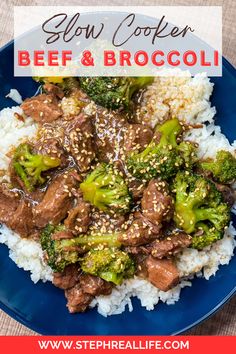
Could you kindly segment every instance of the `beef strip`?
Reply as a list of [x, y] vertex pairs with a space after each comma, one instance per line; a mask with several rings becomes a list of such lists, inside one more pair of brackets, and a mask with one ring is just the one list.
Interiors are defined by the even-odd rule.
[[128, 186], [129, 190], [132, 194], [133, 199], [136, 201], [142, 198], [144, 190], [145, 190], [145, 184], [141, 181], [134, 179], [133, 179], [128, 182]]
[[156, 258], [160, 259], [174, 255], [175, 255], [179, 252], [184, 248], [189, 247], [191, 244], [191, 236], [183, 232], [179, 231], [166, 238], [159, 240], [159, 239], [154, 241], [149, 245], [147, 247], [153, 257]]
[[57, 287], [65, 290], [73, 287], [77, 284], [79, 280], [80, 272], [78, 265], [70, 265], [66, 267], [62, 273], [56, 273], [58, 272], [53, 273], [53, 284]]
[[124, 247], [124, 251], [131, 254], [135, 256], [138, 255], [149, 255], [150, 251], [150, 248], [149, 250], [148, 245], [145, 245], [141, 246], [126, 246]]
[[129, 227], [126, 232], [122, 232], [118, 237], [119, 240], [123, 245], [128, 246], [138, 246], [143, 245], [149, 243], [160, 236], [160, 232], [161, 226], [152, 224], [148, 219], [144, 217], [140, 214], [140, 216], [133, 221]]
[[[139, 253], [141, 252], [134, 254], [132, 254], [132, 258], [134, 259], [136, 266], [136, 270], [135, 274], [139, 277], [141, 278], [148, 279], [148, 273], [146, 261], [147, 259], [147, 255], [144, 253]], [[136, 247], [139, 248], [141, 247]]]
[[164, 221], [169, 221], [173, 214], [173, 202], [172, 197], [168, 194], [167, 190], [167, 186], [165, 182], [152, 179], [149, 183], [147, 187], [144, 191], [143, 196], [141, 201], [142, 211], [143, 215], [154, 224], [157, 225], [161, 224]]
[[4, 223], [8, 223], [12, 218], [19, 205], [20, 201], [20, 194], [16, 192], [13, 190], [9, 190], [6, 184], [2, 183], [0, 185], [0, 221]]
[[145, 149], [145, 148], [150, 142], [153, 136], [153, 132], [152, 131], [148, 126], [140, 124], [128, 124], [125, 131], [124, 136], [124, 150], [125, 154], [129, 154], [132, 152], [139, 152]]
[[218, 191], [220, 191], [222, 194], [224, 202], [228, 204], [231, 208], [233, 206], [236, 199], [236, 195], [234, 190], [229, 186], [217, 183], [215, 183], [215, 185]]
[[24, 113], [28, 116], [29, 116], [33, 119], [38, 123], [52, 122], [52, 121], [56, 120], [62, 115], [62, 111], [58, 104], [58, 102], [56, 98], [51, 94], [41, 94], [31, 98], [27, 98], [21, 105], [21, 107]]
[[84, 312], [87, 308], [93, 299], [93, 295], [84, 292], [81, 286], [78, 282], [75, 286], [67, 290], [65, 290], [65, 295], [68, 301], [67, 304], [68, 309], [70, 313]]
[[69, 239], [74, 238], [74, 236], [72, 232], [68, 230], [63, 230], [65, 231], [58, 231], [53, 234], [51, 238], [53, 239], [51, 240], [56, 240]]
[[88, 229], [90, 222], [90, 204], [86, 202], [82, 199], [81, 198], [77, 200], [77, 205], [68, 212], [68, 217], [65, 219], [64, 223], [66, 227], [67, 228], [71, 231], [77, 234], [84, 233], [86, 233]]
[[33, 208], [33, 212], [35, 223], [37, 227], [41, 228], [45, 227], [48, 223], [52, 223], [56, 225], [66, 217], [68, 210], [72, 208], [74, 199], [73, 195], [71, 190], [76, 187], [77, 183], [76, 179], [73, 175], [73, 172], [68, 171], [64, 173], [55, 177], [53, 181], [49, 184], [48, 188], [41, 202]]
[[102, 161], [107, 162], [119, 160], [123, 154], [124, 136], [125, 131], [128, 124], [126, 119], [123, 115], [103, 109], [97, 110], [95, 118], [95, 143], [97, 148], [99, 159]]
[[103, 295], [109, 295], [112, 290], [112, 284], [107, 282], [102, 279], [98, 277], [86, 274], [82, 274], [79, 278], [79, 282], [75, 286], [70, 289], [65, 291], [65, 295], [68, 301], [67, 306], [70, 313], [83, 312], [85, 311], [91, 302], [94, 298], [94, 296]]
[[62, 89], [58, 86], [50, 83], [47, 83], [43, 85], [43, 87], [44, 91], [48, 94], [51, 94], [59, 98], [60, 99], [62, 99], [64, 97], [64, 93]]
[[159, 289], [163, 291], [167, 291], [176, 286], [179, 282], [179, 273], [176, 266], [175, 265], [172, 260], [163, 259], [161, 260], [154, 258], [151, 256], [149, 256], [146, 261], [147, 270], [148, 274], [148, 280], [155, 286]]
[[20, 194], [15, 190], [9, 190], [6, 185], [2, 184], [0, 186], [0, 221], [6, 224], [9, 228], [18, 233], [23, 237], [27, 237], [36, 233], [35, 226], [33, 221], [32, 212], [32, 207], [30, 202], [21, 198]]
[[74, 159], [81, 173], [82, 172], [86, 172], [90, 167], [91, 163], [95, 157], [95, 153], [93, 133], [93, 126], [91, 120], [91, 118], [82, 113], [81, 114], [68, 121], [64, 121], [65, 137], [64, 146], [67, 151]]
[[91, 216], [91, 222], [89, 227], [90, 231], [97, 232], [99, 229], [99, 232], [106, 233], [117, 231], [120, 231], [125, 221], [125, 217], [122, 215], [111, 215], [102, 211], [97, 211], [99, 210], [92, 209]]
[[24, 237], [27, 237], [36, 233], [36, 228], [33, 219], [32, 206], [30, 202], [26, 200], [22, 199], [12, 218], [9, 223], [9, 227], [14, 231]]
[[24, 192], [28, 192], [27, 191], [25, 187], [24, 183], [18, 175], [17, 175], [13, 166], [13, 158], [10, 162], [8, 169], [8, 173], [10, 177], [11, 184], [16, 188], [18, 188], [24, 191]]
[[112, 284], [98, 277], [92, 275], [86, 274], [82, 274], [79, 279], [82, 289], [85, 293], [90, 294], [94, 296], [104, 295], [108, 295], [111, 294], [112, 288]]

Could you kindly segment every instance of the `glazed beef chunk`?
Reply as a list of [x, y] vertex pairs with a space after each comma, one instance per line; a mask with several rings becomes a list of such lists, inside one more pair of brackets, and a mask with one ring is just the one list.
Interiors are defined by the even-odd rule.
[[173, 204], [172, 197], [168, 194], [167, 190], [167, 186], [165, 182], [156, 180], [151, 180], [148, 185], [148, 186], [144, 191], [143, 196], [141, 201], [142, 211], [143, 215], [151, 222], [156, 225], [158, 225], [164, 221], [169, 221], [173, 214]]
[[21, 105], [21, 107], [24, 113], [28, 116], [32, 117], [32, 119], [39, 123], [51, 122], [56, 120], [60, 117], [62, 116], [62, 111], [58, 104], [58, 102], [54, 95], [48, 94], [40, 94], [42, 95], [38, 95], [31, 98], [27, 98]]
[[56, 176], [49, 186], [41, 202], [33, 208], [33, 213], [36, 226], [40, 228], [44, 227], [49, 223], [56, 225], [59, 223], [67, 216], [68, 210], [72, 208], [73, 204], [74, 198], [71, 192], [77, 185], [77, 180], [72, 172], [66, 172], [62, 174], [57, 176]]
[[34, 234], [36, 232], [35, 227], [33, 220], [32, 207], [30, 201], [25, 200], [21, 198], [20, 194], [13, 190], [9, 190], [7, 186], [1, 183], [0, 188], [0, 221], [6, 224], [10, 228], [14, 231], [18, 233], [23, 237], [27, 237]]
[[98, 153], [99, 158], [101, 161], [108, 162], [118, 160], [123, 153], [122, 150], [124, 142], [124, 133], [128, 124], [126, 119], [123, 115], [105, 110], [101, 110], [96, 114], [95, 121], [95, 142]]
[[82, 113], [75, 117], [66, 123], [65, 130], [65, 139], [64, 146], [69, 154], [73, 157], [81, 173], [82, 172], [86, 172], [90, 167], [91, 163], [95, 157], [95, 153], [93, 133], [93, 126], [91, 120], [91, 118]]
[[63, 230], [65, 231], [58, 231], [53, 234], [51, 238], [53, 239], [51, 240], [56, 240], [69, 239], [74, 238], [74, 236], [72, 232], [68, 230]]
[[60, 99], [62, 99], [64, 97], [64, 93], [62, 89], [60, 87], [50, 83], [47, 83], [43, 85], [44, 92], [45, 90], [47, 94], [51, 94], [59, 98]]
[[21, 200], [21, 201], [13, 216], [13, 217], [10, 222], [10, 228], [14, 231], [25, 237], [27, 237], [31, 235], [33, 236], [36, 232], [36, 228], [33, 219], [32, 206], [30, 202], [25, 200]]
[[183, 232], [178, 232], [174, 233], [166, 238], [161, 240], [157, 240], [153, 241], [149, 246], [148, 244], [148, 249], [151, 254], [154, 258], [162, 259], [162, 258], [174, 256], [184, 248], [189, 247], [191, 244], [191, 236]]
[[129, 154], [133, 151], [139, 151], [144, 149], [151, 140], [153, 135], [152, 131], [149, 127], [138, 124], [128, 124], [127, 117], [123, 114], [112, 112], [105, 110], [101, 110], [96, 114], [95, 121], [95, 141], [99, 155], [99, 159], [105, 162], [116, 161], [120, 159], [124, 159], [125, 155]]
[[221, 192], [225, 203], [226, 203], [231, 207], [233, 206], [236, 199], [236, 195], [234, 190], [229, 186], [216, 183], [215, 184], [216, 188]]
[[112, 289], [112, 284], [98, 277], [92, 275], [86, 274], [82, 274], [80, 277], [80, 284], [82, 288], [82, 289], [85, 293], [90, 294], [94, 296], [103, 295], [108, 295], [111, 293]]
[[153, 136], [153, 132], [152, 131], [148, 126], [140, 124], [128, 124], [125, 131], [124, 138], [124, 150], [125, 154], [130, 153], [134, 151], [137, 152], [144, 150], [146, 147], [150, 142]]
[[160, 237], [161, 233], [162, 223], [169, 221], [173, 213], [173, 203], [172, 199], [170, 195], [168, 195], [166, 183], [155, 180], [151, 180], [147, 187], [144, 191], [143, 196], [141, 200], [141, 212], [135, 212], [135, 218], [131, 224], [126, 232], [121, 234], [119, 237], [121, 243], [126, 246], [138, 246], [147, 244]]
[[134, 200], [137, 201], [142, 198], [144, 190], [145, 190], [145, 184], [141, 181], [135, 179], [131, 179], [128, 183], [128, 187], [130, 192], [131, 193]]
[[82, 290], [81, 286], [78, 282], [75, 286], [65, 291], [65, 295], [67, 299], [67, 306], [70, 313], [84, 312], [86, 310], [93, 299], [93, 295], [86, 293]]
[[57, 287], [65, 290], [73, 287], [77, 284], [79, 280], [80, 272], [78, 265], [70, 265], [66, 267], [62, 273], [56, 273], [56, 271], [53, 275], [53, 284]]
[[111, 293], [112, 289], [112, 285], [109, 283], [98, 277], [86, 274], [82, 274], [79, 278], [79, 282], [72, 288], [65, 291], [65, 295], [68, 301], [67, 306], [70, 313], [83, 312], [87, 309], [89, 305], [94, 298], [94, 296], [103, 295], [107, 295]]
[[20, 203], [20, 195], [12, 190], [9, 190], [7, 186], [4, 184], [0, 184], [0, 221], [6, 223], [12, 218]]
[[130, 226], [126, 232], [122, 232], [119, 236], [119, 240], [123, 245], [128, 246], [137, 246], [144, 245], [159, 237], [160, 233], [160, 227], [159, 225], [157, 226], [151, 223], [145, 218], [140, 214], [138, 218], [134, 219]]
[[77, 201], [77, 205], [74, 208], [70, 209], [68, 213], [68, 217], [65, 219], [64, 224], [66, 227], [68, 229], [75, 233], [75, 234], [86, 233], [88, 229], [90, 221], [90, 204], [86, 202], [81, 198]]
[[156, 259], [151, 256], [149, 256], [146, 261], [147, 272], [148, 274], [148, 279], [152, 284], [158, 288], [163, 291], [168, 291], [179, 283], [179, 274], [177, 268], [173, 262], [172, 260], [162, 259], [163, 260]]

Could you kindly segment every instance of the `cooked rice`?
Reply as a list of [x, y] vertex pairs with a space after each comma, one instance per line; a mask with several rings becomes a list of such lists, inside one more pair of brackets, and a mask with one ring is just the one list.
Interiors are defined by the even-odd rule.
[[193, 123], [191, 124], [207, 122], [211, 123], [216, 112], [215, 107], [211, 107], [210, 99], [213, 89], [213, 85], [205, 73], [198, 74], [191, 78], [190, 72], [177, 69], [164, 69], [166, 76], [168, 72], [168, 76], [156, 77], [153, 84], [149, 86], [144, 95], [142, 106], [143, 111], [147, 113], [144, 116], [144, 120], [153, 127], [158, 123], [169, 117], [175, 117], [187, 123]]
[[46, 265], [43, 259], [43, 252], [40, 246], [40, 244], [33, 240], [23, 239], [18, 235], [4, 225], [1, 225], [0, 232], [0, 243], [7, 245], [9, 249], [9, 257], [16, 263], [19, 268], [22, 268], [26, 271], [30, 271], [30, 275], [33, 282], [36, 283], [40, 280], [44, 282], [48, 281], [52, 281], [52, 271], [50, 267]]
[[20, 107], [16, 106], [11, 108], [6, 108], [0, 111], [0, 170], [7, 170], [10, 160], [10, 158], [6, 155], [12, 147], [17, 146], [23, 139], [33, 137], [36, 131], [37, 126], [31, 118], [27, 118], [23, 121], [16, 118], [15, 113], [22, 115], [22, 111]]
[[199, 144], [198, 149], [198, 158], [214, 158], [218, 150], [226, 150], [230, 152], [235, 155], [235, 146], [236, 142], [235, 140], [231, 146], [228, 140], [222, 132], [221, 134], [221, 128], [213, 123], [206, 126], [204, 124], [202, 128], [192, 129], [186, 133], [184, 139], [195, 142]]
[[[198, 153], [199, 157], [214, 157], [217, 151], [223, 149], [235, 153], [236, 141], [231, 146], [228, 140], [221, 132], [220, 127], [214, 125], [215, 108], [210, 105], [210, 96], [213, 89], [213, 85], [205, 74], [199, 74], [192, 78], [188, 72], [168, 69], [169, 77], [157, 77], [154, 82], [145, 92], [142, 110], [148, 114], [145, 114], [146, 123], [152, 126], [169, 117], [174, 116], [181, 120], [192, 124], [199, 123], [208, 123], [199, 129], [193, 129], [186, 134], [184, 138], [199, 143]], [[99, 313], [104, 316], [122, 313], [128, 307], [130, 312], [133, 308], [131, 298], [137, 296], [142, 306], [151, 311], [160, 300], [169, 305], [178, 301], [182, 287], [191, 286], [191, 280], [194, 275], [201, 276], [208, 279], [215, 274], [221, 264], [228, 264], [233, 254], [236, 244], [235, 239], [236, 231], [231, 223], [225, 233], [224, 238], [206, 249], [200, 251], [193, 249], [184, 249], [176, 258], [176, 263], [182, 278], [180, 284], [167, 292], [161, 291], [145, 280], [138, 278], [127, 280], [120, 286], [114, 288], [111, 295], [96, 297], [90, 306], [97, 306]], [[31, 273], [31, 278], [34, 282], [52, 280], [52, 270], [44, 263], [42, 250], [37, 242], [21, 238], [3, 225], [1, 229], [0, 242], [8, 246], [10, 258], [21, 268]], [[14, 112], [22, 114], [20, 107], [6, 108], [0, 112], [0, 169], [7, 169], [10, 159], [5, 155], [12, 146], [17, 144], [27, 136], [32, 137], [35, 133], [37, 126], [31, 119], [26, 119], [24, 123], [14, 118]], [[236, 206], [232, 211], [236, 212]]]

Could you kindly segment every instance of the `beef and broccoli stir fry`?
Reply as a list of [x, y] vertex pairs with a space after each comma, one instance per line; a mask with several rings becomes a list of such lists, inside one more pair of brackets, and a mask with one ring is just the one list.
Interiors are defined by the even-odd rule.
[[0, 221], [24, 238], [31, 238], [39, 242], [44, 252], [45, 261], [54, 272], [53, 285], [65, 290], [68, 309], [72, 313], [85, 311], [96, 295], [109, 295], [113, 288], [125, 280], [136, 276], [144, 278], [163, 291], [167, 291], [178, 284], [180, 278], [174, 257], [186, 247], [201, 249], [222, 238], [230, 220], [230, 210], [235, 198], [231, 186], [236, 178], [236, 158], [228, 151], [218, 151], [216, 159], [198, 160], [197, 155], [197, 145], [183, 139], [183, 135], [190, 127], [174, 117], [170, 117], [153, 128], [142, 123], [143, 111], [140, 107], [143, 91], [152, 81], [151, 77], [133, 78], [98, 77], [94, 78], [34, 78], [42, 84], [42, 93], [24, 101], [21, 106], [25, 116], [30, 116], [39, 125], [35, 139], [23, 142], [11, 152], [9, 180], [0, 183]]

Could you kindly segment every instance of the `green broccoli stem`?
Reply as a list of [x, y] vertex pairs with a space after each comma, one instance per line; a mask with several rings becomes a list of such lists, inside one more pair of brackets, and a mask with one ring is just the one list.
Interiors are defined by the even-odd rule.
[[117, 285], [119, 285], [121, 284], [123, 280], [123, 276], [122, 274], [118, 274], [114, 272], [110, 271], [103, 271], [99, 273], [99, 275], [100, 277], [108, 282], [111, 282]]
[[145, 150], [138, 154], [140, 160], [141, 160], [150, 154], [154, 154], [158, 152], [161, 147], [166, 147], [171, 145], [172, 148], [177, 146], [177, 137], [180, 133], [182, 130], [182, 128], [178, 120], [179, 119], [172, 119], [167, 121], [161, 125], [158, 125], [155, 130], [155, 133], [161, 133], [161, 137], [159, 142], [158, 144], [153, 140], [149, 143]]
[[130, 92], [129, 93], [131, 98], [136, 91], [145, 87], [153, 83], [154, 79], [153, 77], [134, 77], [133, 80], [133, 84], [130, 88]]
[[32, 151], [32, 146], [26, 143], [24, 143], [19, 145], [16, 149], [13, 159], [13, 166], [17, 175], [18, 175], [23, 182], [26, 188], [29, 192], [33, 191], [35, 186], [43, 184], [45, 182], [45, 178], [41, 174], [41, 173], [53, 168], [55, 168], [59, 166], [61, 162], [60, 158], [53, 157], [46, 155], [34, 154]]
[[25, 172], [22, 166], [19, 162], [13, 162], [13, 166], [16, 173], [20, 178], [24, 184], [26, 188], [29, 192], [32, 192], [34, 188], [33, 186], [27, 177]]
[[77, 237], [73, 239], [64, 239], [59, 241], [60, 247], [60, 249], [64, 249], [75, 246], [80, 246], [85, 250], [83, 251], [88, 251], [93, 248], [101, 245], [109, 247], [109, 248], [116, 247], [118, 248], [121, 247], [121, 243], [118, 240], [118, 233], [115, 233], [111, 234], [103, 234], [93, 235], [83, 236]]
[[161, 133], [161, 137], [160, 141], [158, 145], [159, 147], [164, 146], [171, 145], [172, 147], [176, 147], [177, 145], [177, 136], [181, 133], [182, 129], [178, 119], [177, 118], [173, 118], [175, 119], [168, 120], [160, 126], [157, 126], [156, 131]]
[[206, 161], [202, 161], [200, 164], [202, 169], [212, 171], [214, 173], [215, 168], [215, 164], [213, 160], [208, 160]]

